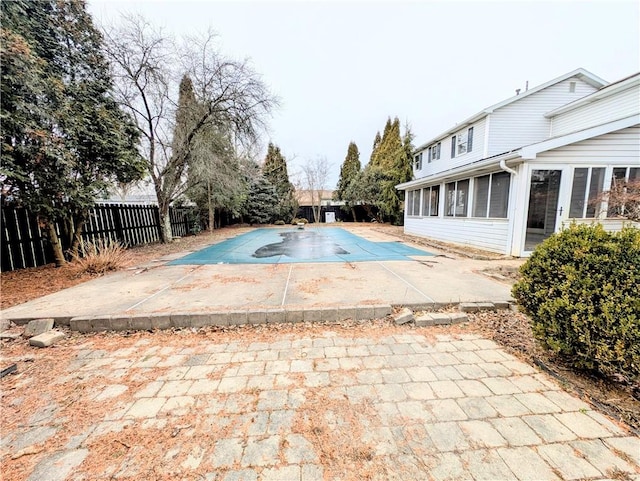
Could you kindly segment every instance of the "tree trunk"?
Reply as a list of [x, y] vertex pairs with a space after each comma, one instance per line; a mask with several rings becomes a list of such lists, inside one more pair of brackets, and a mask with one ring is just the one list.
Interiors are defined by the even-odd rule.
[[215, 228], [215, 209], [211, 200], [211, 186], [210, 182], [207, 183], [208, 203], [208, 216], [209, 220], [208, 231], [213, 232]]
[[67, 264], [62, 248], [60, 240], [56, 231], [54, 223], [47, 219], [46, 222], [49, 240], [52, 246], [56, 267], [60, 267]]
[[357, 222], [355, 206], [351, 206], [351, 211], [353, 219], [353, 222]]
[[163, 243], [171, 243], [173, 239], [172, 235], [171, 224], [169, 213], [169, 204], [164, 202], [160, 203], [159, 201], [160, 232], [160, 241]]
[[70, 248], [69, 253], [72, 259], [78, 256], [80, 247], [82, 240], [82, 234], [86, 218], [85, 214], [82, 213], [75, 217], [74, 222], [74, 229]]

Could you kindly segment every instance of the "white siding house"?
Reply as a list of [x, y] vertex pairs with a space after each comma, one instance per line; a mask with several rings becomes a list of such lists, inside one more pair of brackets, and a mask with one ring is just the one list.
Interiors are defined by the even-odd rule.
[[600, 222], [610, 229], [619, 229], [623, 223], [602, 203], [593, 202], [598, 194], [609, 189], [613, 181], [640, 178], [640, 73], [610, 84], [583, 69], [578, 69], [490, 107], [451, 128], [416, 149], [414, 160], [414, 180], [396, 187], [405, 191], [405, 233], [468, 245], [514, 256], [527, 256], [538, 243], [569, 222]]

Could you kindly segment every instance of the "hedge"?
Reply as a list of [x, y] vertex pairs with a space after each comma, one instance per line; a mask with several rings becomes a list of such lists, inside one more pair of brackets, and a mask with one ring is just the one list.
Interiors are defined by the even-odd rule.
[[599, 225], [574, 225], [548, 238], [539, 245], [521, 268], [522, 279], [513, 287], [512, 293], [521, 307], [530, 317], [534, 334], [543, 346], [564, 357], [576, 368], [596, 371], [608, 377], [623, 378], [630, 382], [637, 382], [640, 377], [640, 230], [628, 226], [618, 233], [608, 233]]

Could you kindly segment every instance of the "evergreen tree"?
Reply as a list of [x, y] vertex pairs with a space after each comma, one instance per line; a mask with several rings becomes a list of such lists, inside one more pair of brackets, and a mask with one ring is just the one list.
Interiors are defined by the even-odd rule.
[[269, 143], [266, 157], [262, 169], [264, 177], [275, 187], [277, 196], [276, 211], [276, 220], [282, 220], [288, 223], [293, 217], [297, 210], [297, 205], [294, 194], [295, 189], [289, 179], [286, 160], [282, 154], [280, 148], [272, 143]]
[[369, 163], [371, 164], [375, 164], [374, 158], [375, 159], [376, 158], [378, 150], [382, 141], [379, 130], [375, 136], [372, 148], [372, 152], [371, 154]]
[[359, 152], [357, 146], [354, 142], [350, 142], [346, 156], [341, 168], [340, 175], [337, 187], [334, 193], [334, 199], [346, 202], [346, 207], [351, 210], [354, 222], [356, 221], [355, 207], [355, 203], [345, 196], [347, 189], [357, 176], [361, 169], [361, 165], [359, 157]]
[[398, 184], [411, 180], [412, 176], [411, 162], [412, 158], [412, 135], [407, 125], [404, 137], [401, 136], [400, 122], [396, 116], [393, 121], [388, 117], [381, 139], [378, 133], [374, 142], [374, 149], [370, 163], [365, 168], [365, 174], [360, 180], [366, 184], [374, 182], [378, 185], [366, 185], [360, 188], [367, 194], [366, 202], [370, 203], [377, 207], [381, 217], [389, 219], [391, 223], [398, 224], [403, 221], [403, 195], [394, 188]]
[[[136, 147], [138, 135], [131, 119], [120, 111], [111, 94], [112, 84], [107, 63], [101, 53], [102, 40], [81, 0], [45, 0], [37, 2], [18, 0], [1, 3], [2, 103], [1, 107], [2, 167], [3, 196], [26, 207], [37, 215], [51, 241], [57, 265], [66, 263], [63, 243], [68, 257], [77, 250], [88, 211], [96, 198], [107, 193], [112, 183], [136, 180], [141, 176], [143, 165]], [[54, 224], [57, 219], [61, 219], [62, 240], [58, 236]]]
[[277, 195], [276, 188], [263, 176], [259, 176], [252, 181], [250, 186], [245, 210], [247, 219], [250, 224], [264, 224], [273, 222], [274, 218], [277, 214]]

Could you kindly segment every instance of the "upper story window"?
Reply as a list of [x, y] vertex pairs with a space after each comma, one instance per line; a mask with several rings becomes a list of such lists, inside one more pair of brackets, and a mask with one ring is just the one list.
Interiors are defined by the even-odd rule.
[[414, 161], [415, 169], [417, 170], [421, 170], [422, 168], [422, 152], [419, 153], [414, 156]]
[[441, 143], [439, 142], [428, 148], [428, 163], [440, 159], [441, 151]]
[[456, 135], [452, 136], [451, 151], [451, 158], [467, 153], [472, 151], [473, 147], [473, 139], [474, 127], [471, 127], [465, 131], [459, 132]]

